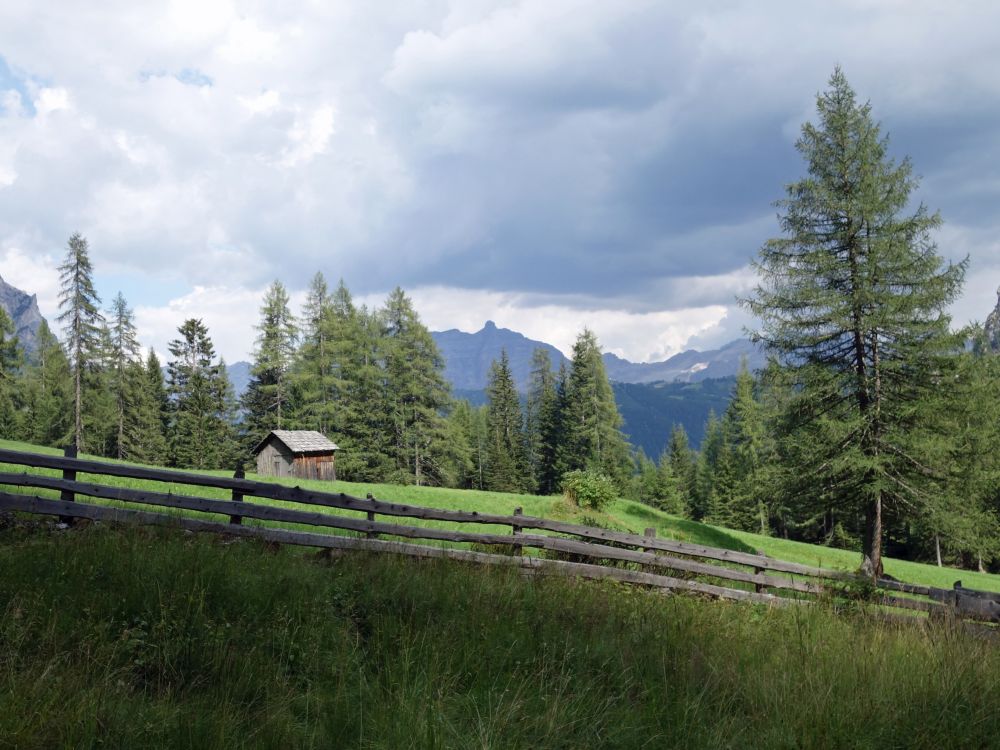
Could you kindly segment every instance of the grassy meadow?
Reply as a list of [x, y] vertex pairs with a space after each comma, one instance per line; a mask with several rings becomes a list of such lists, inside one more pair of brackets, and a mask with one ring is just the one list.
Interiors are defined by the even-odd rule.
[[[694, 543], [748, 552], [759, 552], [778, 559], [822, 567], [846, 570], [855, 570], [859, 561], [859, 553], [706, 525], [671, 515], [634, 501], [618, 500], [602, 513], [580, 509], [558, 496], [546, 497], [442, 488], [367, 483], [331, 482], [267, 478], [282, 484], [324, 491], [342, 492], [363, 498], [369, 491], [380, 500], [439, 508], [508, 515], [519, 506], [528, 515], [586, 524], [596, 523], [641, 534], [646, 527], [655, 527], [658, 536]], [[968, 588], [1000, 592], [1000, 576], [885, 558], [886, 573], [905, 582], [948, 588], [958, 579]], [[116, 486], [228, 499], [227, 491], [129, 479], [80, 474], [78, 479]], [[503, 527], [474, 524], [450, 524], [446, 522], [380, 517], [384, 522], [441, 528], [457, 528], [503, 533]], [[360, 513], [268, 500], [254, 499], [251, 501], [299, 510], [306, 509], [363, 518]], [[23, 443], [0, 440], [0, 447], [5, 449], [59, 455], [62, 451]], [[266, 522], [246, 519], [245, 524], [259, 524], [333, 533], [351, 533], [331, 529]], [[181, 512], [168, 509], [119, 503], [124, 506], [170, 513]], [[58, 493], [44, 490], [31, 490], [32, 494], [56, 498]], [[220, 520], [220, 516], [183, 511], [187, 515]], [[0, 465], [0, 470], [21, 472], [24, 468]], [[204, 472], [221, 476], [231, 476], [231, 472]], [[30, 470], [57, 475], [56, 471]], [[95, 503], [108, 502], [90, 499]]]
[[388, 748], [922, 748], [995, 746], [1000, 730], [1000, 651], [996, 643], [946, 628], [897, 627], [820, 607], [778, 609], [655, 595], [622, 586], [549, 578], [524, 579], [511, 570], [357, 554], [327, 560], [249, 541], [234, 542], [159, 528], [84, 527], [70, 532], [13, 525], [0, 531], [0, 747]]

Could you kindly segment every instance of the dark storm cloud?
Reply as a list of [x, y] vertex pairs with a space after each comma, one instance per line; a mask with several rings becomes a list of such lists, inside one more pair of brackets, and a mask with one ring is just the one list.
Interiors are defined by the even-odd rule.
[[178, 2], [163, 10], [124, 4], [98, 13], [9, 4], [0, 14], [0, 244], [27, 254], [58, 253], [69, 232], [79, 228], [91, 237], [99, 265], [113, 273], [199, 285], [227, 284], [256, 289], [275, 277], [300, 290], [316, 270], [344, 279], [360, 294], [381, 292], [397, 284], [519, 293], [519, 300], [641, 312], [731, 303], [755, 249], [777, 230], [772, 203], [804, 169], [793, 145], [802, 122], [814, 115], [814, 98], [838, 62], [891, 136], [893, 155], [909, 154], [925, 182], [918, 197], [948, 221], [940, 246], [949, 257], [971, 256], [970, 290], [996, 286], [1000, 190], [1000, 51], [994, 39], [1000, 13], [992, 3], [874, 3], [852, 0], [829, 4], [721, 2], [684, 6], [672, 3], [476, 2], [431, 1], [386, 8], [353, 3], [271, 7], [264, 3]]

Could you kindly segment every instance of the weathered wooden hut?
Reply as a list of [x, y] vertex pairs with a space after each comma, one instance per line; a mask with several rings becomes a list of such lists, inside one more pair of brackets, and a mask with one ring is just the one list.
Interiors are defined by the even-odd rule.
[[321, 433], [313, 431], [272, 430], [253, 450], [256, 457], [258, 475], [263, 476], [295, 477], [305, 479], [336, 480], [335, 452], [339, 447]]

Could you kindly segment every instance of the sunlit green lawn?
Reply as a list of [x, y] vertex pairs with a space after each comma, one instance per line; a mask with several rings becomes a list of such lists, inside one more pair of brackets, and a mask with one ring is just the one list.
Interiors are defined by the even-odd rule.
[[[558, 496], [547, 497], [430, 487], [268, 478], [284, 485], [329, 492], [341, 492], [362, 498], [369, 492], [380, 500], [445, 509], [507, 515], [520, 507], [525, 515], [589, 524], [597, 523], [641, 534], [646, 527], [655, 527], [657, 536], [710, 546], [750, 552], [755, 551], [778, 559], [827, 568], [854, 570], [860, 561], [858, 552], [814, 545], [740, 531], [719, 528], [669, 515], [651, 507], [633, 501], [618, 500], [602, 513], [580, 509]], [[1000, 592], [1000, 576], [886, 558], [886, 573], [902, 581], [949, 589], [959, 579], [965, 587]], [[230, 497], [228, 491], [138, 480], [80, 474], [79, 481], [93, 481], [108, 485], [225, 499]], [[381, 516], [376, 519], [384, 522], [438, 528], [457, 528], [453, 523]], [[360, 513], [313, 507], [278, 501], [253, 499], [253, 501], [298, 510], [317, 510], [353, 517], [364, 517]], [[0, 439], [0, 447], [11, 450], [59, 455], [62, 451]], [[460, 524], [463, 530], [504, 534], [508, 530], [502, 526], [479, 524]], [[289, 524], [266, 524], [290, 528], [317, 529]], [[41, 496], [56, 497], [56, 492], [30, 491]], [[21, 471], [22, 467], [6, 466], [4, 471]], [[231, 476], [231, 472], [206, 472], [220, 476]], [[329, 533], [347, 533], [328, 528]], [[55, 471], [43, 472], [57, 476]], [[247, 523], [261, 523], [247, 519]]]

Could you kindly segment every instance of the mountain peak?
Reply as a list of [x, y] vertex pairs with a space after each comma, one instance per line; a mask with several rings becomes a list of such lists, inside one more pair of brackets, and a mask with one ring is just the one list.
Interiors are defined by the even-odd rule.
[[0, 276], [0, 305], [13, 320], [16, 335], [21, 345], [26, 352], [32, 353], [36, 347], [37, 334], [43, 320], [38, 307], [36, 295], [27, 293], [6, 283]]
[[1000, 352], [1000, 289], [998, 289], [998, 299], [997, 304], [993, 311], [987, 317], [984, 326], [984, 331], [988, 345], [993, 352]]

